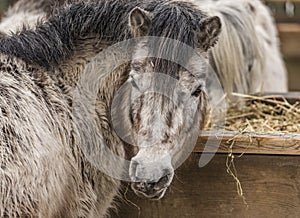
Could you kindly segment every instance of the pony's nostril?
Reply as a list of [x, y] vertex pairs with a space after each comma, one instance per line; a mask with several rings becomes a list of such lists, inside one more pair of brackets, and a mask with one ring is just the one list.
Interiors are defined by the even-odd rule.
[[171, 176], [172, 175], [168, 174], [159, 179], [159, 181], [158, 181], [156, 186], [160, 188], [162, 188], [166, 186], [166, 184], [167, 186], [171, 177]]
[[137, 183], [136, 186], [138, 190], [142, 191], [146, 191], [146, 184], [142, 182], [141, 183]]
[[147, 190], [152, 190], [154, 187], [156, 183], [146, 183]]

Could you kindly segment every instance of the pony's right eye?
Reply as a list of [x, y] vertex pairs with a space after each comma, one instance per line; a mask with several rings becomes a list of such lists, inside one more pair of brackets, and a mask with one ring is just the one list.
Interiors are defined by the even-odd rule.
[[137, 88], [138, 90], [138, 87], [135, 81], [133, 79], [131, 82], [133, 87]]
[[131, 83], [134, 88], [139, 89], [139, 88], [136, 82], [131, 75]]

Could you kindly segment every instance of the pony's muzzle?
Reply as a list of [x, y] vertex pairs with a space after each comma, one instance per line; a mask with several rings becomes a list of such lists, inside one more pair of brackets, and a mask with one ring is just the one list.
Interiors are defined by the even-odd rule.
[[169, 165], [162, 165], [161, 163], [157, 162], [150, 163], [148, 164], [136, 161], [131, 161], [130, 168], [130, 176], [132, 181], [131, 186], [133, 190], [138, 196], [146, 198], [151, 199], [157, 200], [163, 197], [167, 189], [171, 183], [174, 175], [174, 169]]

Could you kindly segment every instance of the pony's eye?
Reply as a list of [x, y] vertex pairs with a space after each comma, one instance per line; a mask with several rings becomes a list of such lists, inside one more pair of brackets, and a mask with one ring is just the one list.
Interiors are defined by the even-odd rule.
[[197, 87], [197, 88], [194, 92], [193, 91], [191, 95], [195, 97], [199, 97], [200, 95], [203, 90], [203, 86], [201, 85]]
[[131, 83], [134, 88], [139, 89], [139, 88], [137, 84], [133, 78], [132, 76], [131, 78]]

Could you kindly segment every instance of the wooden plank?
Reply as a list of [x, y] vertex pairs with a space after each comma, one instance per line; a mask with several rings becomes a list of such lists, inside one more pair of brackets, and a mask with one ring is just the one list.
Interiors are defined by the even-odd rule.
[[294, 24], [280, 23], [277, 25], [279, 32], [279, 34], [281, 42], [282, 51], [285, 57], [299, 57], [300, 55], [300, 45], [299, 41], [300, 35], [300, 25], [298, 24]]
[[280, 32], [289, 33], [297, 33], [297, 35], [300, 31], [300, 25], [296, 23], [278, 23], [277, 25], [278, 29]]
[[[252, 133], [245, 133], [223, 132], [224, 133], [217, 132], [203, 131], [197, 142], [194, 152], [202, 152], [205, 146], [208, 139], [212, 140], [212, 144], [216, 145], [220, 144], [218, 151], [218, 153], [228, 153], [230, 147], [234, 140], [233, 149], [233, 153], [257, 154], [280, 155], [300, 155], [300, 134], [294, 134], [278, 133], [274, 134]], [[217, 150], [213, 148], [206, 150], [208, 153]], [[220, 142], [221, 136], [222, 138]]]
[[168, 217], [177, 218], [190, 218], [207, 217], [211, 218], [228, 217], [250, 217], [261, 218], [270, 217], [274, 218], [291, 217], [299, 217], [300, 213], [300, 158], [295, 156], [271, 156], [247, 155], [235, 159], [238, 176], [241, 183], [248, 206], [245, 205], [243, 201], [238, 195], [236, 189], [236, 184], [232, 177], [227, 174], [225, 164], [227, 155], [216, 155], [208, 165], [203, 168], [199, 168], [198, 165], [200, 154], [195, 154], [181, 167], [176, 172], [176, 176], [165, 197], [159, 201], [152, 201], [141, 199], [135, 196], [132, 191], [128, 191], [127, 198], [140, 207], [140, 216], [138, 216], [138, 209], [130, 203], [124, 200], [124, 191], [121, 195], [119, 202], [121, 202], [119, 213], [112, 216], [114, 218], [164, 218]]
[[299, 71], [300, 67], [299, 57], [298, 57], [287, 59], [286, 60], [286, 64], [288, 72], [289, 88], [289, 90], [294, 91], [300, 91], [300, 87], [299, 83], [300, 79], [300, 75]]
[[263, 0], [263, 2], [271, 3], [275, 2], [273, 3], [280, 3], [293, 2], [291, 3], [295, 2], [293, 3], [299, 3], [300, 1], [300, 0]]

